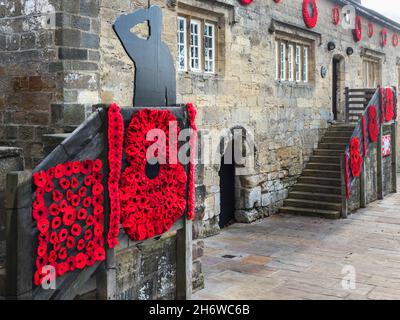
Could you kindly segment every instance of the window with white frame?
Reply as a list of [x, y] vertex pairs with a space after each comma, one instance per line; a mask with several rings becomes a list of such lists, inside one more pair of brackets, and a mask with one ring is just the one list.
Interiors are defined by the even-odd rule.
[[202, 18], [193, 18], [190, 16], [178, 16], [178, 23], [177, 33], [178, 43], [178, 65], [179, 71], [188, 71], [210, 73], [215, 73], [217, 68], [217, 35], [218, 33], [217, 24], [211, 21], [200, 19]]
[[281, 43], [280, 50], [280, 78], [283, 82], [286, 78], [286, 47], [284, 43]]
[[214, 24], [206, 23], [205, 22], [204, 43], [204, 50], [205, 64], [204, 71], [210, 73], [214, 73], [215, 71], [215, 28]]
[[308, 82], [308, 72], [309, 56], [309, 52], [308, 47], [303, 47], [303, 79], [301, 79], [305, 82]]
[[296, 61], [295, 65], [296, 71], [296, 82], [300, 82], [301, 80], [301, 47], [296, 45]]
[[310, 66], [312, 66], [312, 62], [310, 58], [310, 43], [297, 42], [297, 40], [292, 40], [284, 38], [277, 38], [275, 48], [275, 79], [280, 81], [302, 83], [308, 83], [310, 79], [309, 74], [310, 70]]
[[200, 30], [201, 25], [200, 21], [196, 20], [191, 20], [190, 23], [190, 56], [191, 70], [193, 71], [200, 72], [201, 70], [201, 41]]
[[182, 17], [178, 17], [178, 65], [179, 71], [187, 71], [187, 39], [186, 22], [186, 18]]
[[288, 81], [294, 81], [293, 71], [294, 53], [294, 46], [291, 44], [289, 44], [288, 47]]

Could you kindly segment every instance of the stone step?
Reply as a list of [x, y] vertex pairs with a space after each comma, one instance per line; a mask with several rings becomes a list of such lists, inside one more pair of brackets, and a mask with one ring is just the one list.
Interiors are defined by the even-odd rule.
[[344, 150], [332, 149], [317, 149], [314, 151], [314, 155], [318, 156], [322, 156], [337, 157], [339, 160], [340, 162], [340, 158], [339, 158], [344, 152]]
[[341, 143], [325, 143], [321, 142], [318, 147], [321, 149], [329, 149], [340, 150], [344, 151], [348, 143], [347, 142]]
[[325, 218], [330, 219], [339, 219], [341, 215], [340, 216], [340, 211], [330, 210], [313, 209], [307, 208], [286, 207], [282, 207], [279, 211], [280, 213], [284, 213], [297, 215], [310, 216]]
[[321, 143], [336, 143], [345, 144], [349, 143], [351, 135], [348, 137], [332, 137], [324, 136], [321, 141]]
[[338, 163], [333, 163], [325, 162], [325, 163], [321, 161], [322, 162], [310, 162], [306, 165], [306, 169], [310, 169], [328, 171], [339, 171], [340, 173], [340, 164]]
[[44, 149], [44, 155], [46, 156], [52, 152], [57, 146], [67, 138], [69, 137], [71, 133], [59, 133], [55, 134], [45, 134], [41, 137], [43, 137]]
[[328, 131], [324, 136], [324, 137], [335, 138], [350, 138], [353, 132], [354, 131], [341, 131], [331, 130], [333, 131]]
[[299, 183], [310, 184], [322, 185], [326, 185], [340, 187], [341, 185], [341, 179], [339, 178], [333, 178], [319, 177], [301, 176], [298, 180]]
[[339, 179], [340, 177], [340, 171], [336, 170], [338, 171], [319, 170], [311, 169], [305, 169], [302, 174], [303, 176], [312, 177], [331, 178], [335, 178]]
[[333, 194], [337, 195], [341, 195], [341, 187], [329, 185], [321, 185], [305, 183], [298, 183], [293, 186], [292, 190], [294, 191], [307, 192], [313, 193], [317, 191], [323, 193]]
[[294, 191], [290, 192], [288, 198], [291, 199], [297, 199], [310, 200], [328, 202], [334, 202], [341, 203], [341, 199], [342, 199], [341, 195], [339, 195], [328, 193], [322, 193], [321, 194], [319, 190], [315, 192], [308, 192]]
[[326, 156], [318, 155], [314, 155], [310, 157], [310, 162], [315, 163], [321, 164], [328, 163], [336, 164], [340, 165], [340, 157], [338, 156]]
[[293, 199], [289, 198], [289, 199], [284, 200], [284, 206], [291, 207], [316, 209], [340, 211], [341, 209], [341, 203], [333, 202], [328, 202], [320, 201], [305, 199], [296, 199], [298, 198]]
[[5, 287], [6, 269], [4, 267], [0, 267], [0, 297], [3, 296], [5, 296]]
[[355, 124], [342, 124], [338, 125], [332, 125], [332, 126], [328, 128], [327, 132], [336, 131], [345, 131], [349, 132], [350, 131], [354, 131], [355, 127]]

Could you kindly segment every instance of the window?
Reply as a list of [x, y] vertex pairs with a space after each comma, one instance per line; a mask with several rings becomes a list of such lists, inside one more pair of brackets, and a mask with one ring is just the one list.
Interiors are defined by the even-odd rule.
[[300, 82], [301, 80], [301, 54], [300, 50], [301, 50], [300, 46], [296, 46], [296, 82]]
[[195, 20], [191, 20], [190, 23], [190, 52], [191, 70], [197, 72], [201, 71], [201, 46], [200, 25], [200, 21]]
[[281, 38], [276, 39], [275, 54], [275, 76], [276, 80], [301, 83], [309, 83], [310, 79], [309, 75], [311, 63], [312, 63], [310, 55], [310, 43], [306, 43], [296, 42], [298, 41]]
[[204, 41], [204, 45], [205, 67], [205, 72], [212, 73], [215, 71], [215, 35], [214, 37], [215, 31], [215, 27], [214, 25], [209, 23], [205, 23]]
[[365, 58], [363, 61], [364, 85], [368, 88], [375, 88], [379, 85], [381, 84], [381, 75], [380, 60], [371, 58]]
[[304, 82], [308, 82], [308, 66], [309, 62], [308, 55], [308, 47], [303, 47], [303, 80]]
[[187, 69], [187, 40], [186, 23], [186, 19], [182, 17], [179, 17], [178, 20], [178, 65], [179, 71], [186, 71]]
[[288, 81], [294, 81], [293, 72], [294, 49], [293, 45], [290, 44], [288, 47]]

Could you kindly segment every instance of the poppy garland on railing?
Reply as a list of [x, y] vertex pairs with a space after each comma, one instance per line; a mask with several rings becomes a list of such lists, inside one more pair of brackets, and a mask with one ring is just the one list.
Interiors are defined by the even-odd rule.
[[[187, 177], [183, 167], [178, 161], [170, 161], [177, 155], [178, 147], [178, 141], [170, 137], [170, 125], [175, 123], [176, 136], [179, 136], [180, 129], [174, 116], [171, 112], [166, 110], [145, 109], [134, 113], [126, 134], [125, 151], [129, 164], [122, 174], [120, 182], [121, 223], [130, 239], [140, 241], [159, 235], [169, 230], [176, 221], [184, 212], [186, 208], [186, 189]], [[154, 147], [155, 163], [148, 163], [147, 155], [149, 147]], [[146, 139], [146, 135], [155, 129], [162, 135], [150, 140]], [[146, 172], [151, 164], [156, 173], [149, 177]]]
[[379, 130], [379, 125], [377, 117], [377, 110], [376, 106], [372, 105], [368, 108], [368, 123], [369, 135], [371, 142], [375, 142], [378, 140]]
[[367, 151], [367, 141], [366, 124], [365, 117], [363, 114], [362, 119], [362, 129], [363, 145], [363, 157], [366, 157]]
[[362, 167], [363, 160], [361, 156], [360, 148], [361, 148], [360, 142], [358, 137], [353, 137], [350, 142], [350, 164], [351, 170], [353, 177], [357, 177], [360, 175]]
[[120, 221], [120, 206], [119, 183], [121, 170], [122, 160], [124, 129], [124, 122], [118, 104], [111, 104], [108, 109], [108, 158], [109, 164], [108, 191], [110, 202], [109, 224], [108, 227], [107, 241], [109, 248], [113, 248], [117, 246], [118, 240]]
[[189, 125], [192, 131], [191, 133], [190, 146], [190, 158], [189, 175], [188, 180], [189, 184], [188, 197], [188, 219], [192, 220], [194, 219], [195, 207], [195, 161], [196, 149], [197, 127], [195, 122], [197, 111], [193, 104], [190, 103], [186, 105], [189, 121]]
[[32, 208], [32, 217], [36, 224], [38, 232], [38, 238], [37, 255], [35, 263], [34, 283], [37, 287], [45, 280], [49, 281], [50, 270], [48, 266], [54, 267], [57, 276], [61, 276], [70, 271], [77, 269], [83, 269], [87, 266], [93, 266], [96, 262], [105, 260], [105, 254], [103, 232], [104, 218], [102, 172], [102, 162], [99, 158], [94, 161], [89, 160], [67, 162], [37, 173], [33, 174], [33, 182], [36, 188], [35, 198]]
[[388, 87], [390, 88], [386, 88], [385, 101], [385, 118], [386, 122], [391, 122], [394, 116], [394, 108], [393, 93], [392, 88]]

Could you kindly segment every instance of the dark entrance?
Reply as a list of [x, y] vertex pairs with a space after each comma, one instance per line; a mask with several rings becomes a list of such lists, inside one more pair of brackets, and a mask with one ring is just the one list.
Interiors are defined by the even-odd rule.
[[338, 120], [339, 101], [340, 97], [340, 68], [341, 60], [337, 58], [333, 59], [332, 81], [332, 110], [334, 118], [334, 120]]
[[[234, 220], [235, 202], [235, 168], [234, 161], [230, 160], [234, 158], [230, 154], [227, 156], [227, 151], [224, 156], [221, 160], [221, 168], [219, 173], [220, 179], [220, 207], [219, 224], [220, 228], [223, 228], [230, 224]], [[232, 148], [228, 148], [229, 152], [232, 152]], [[224, 160], [227, 159], [227, 161]]]

